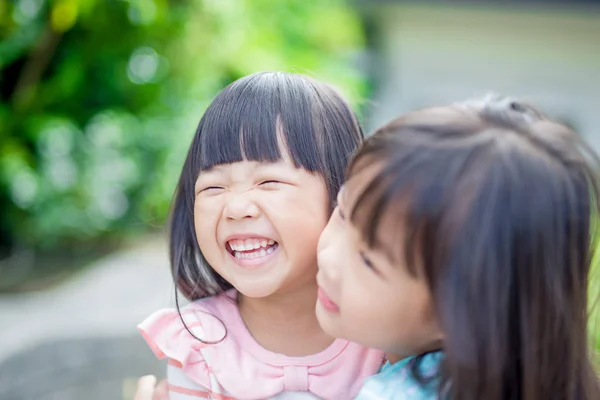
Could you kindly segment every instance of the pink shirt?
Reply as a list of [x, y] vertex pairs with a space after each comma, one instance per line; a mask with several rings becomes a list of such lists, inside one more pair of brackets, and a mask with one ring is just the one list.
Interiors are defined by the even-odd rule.
[[176, 309], [165, 309], [155, 312], [137, 327], [159, 359], [168, 358], [168, 379], [171, 399], [253, 399], [352, 399], [360, 390], [364, 379], [376, 373], [382, 364], [383, 352], [365, 348], [349, 341], [338, 339], [320, 353], [302, 357], [290, 357], [266, 350], [257, 343], [247, 329], [239, 313], [235, 300], [237, 292], [231, 290], [220, 295], [193, 302], [180, 311], [190, 331], [197, 337], [214, 344], [205, 344], [193, 337], [184, 327]]

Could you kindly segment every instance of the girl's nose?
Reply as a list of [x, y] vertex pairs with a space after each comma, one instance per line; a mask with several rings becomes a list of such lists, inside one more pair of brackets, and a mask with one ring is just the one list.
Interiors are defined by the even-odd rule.
[[225, 217], [230, 220], [237, 220], [249, 218], [257, 218], [260, 214], [260, 209], [249, 197], [247, 193], [230, 193], [228, 196], [225, 207], [224, 212]]

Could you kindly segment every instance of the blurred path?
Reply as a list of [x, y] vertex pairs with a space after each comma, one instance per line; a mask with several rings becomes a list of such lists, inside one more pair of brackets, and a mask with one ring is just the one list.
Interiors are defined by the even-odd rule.
[[[108, 357], [109, 353], [119, 353], [124, 358], [142, 357], [146, 366], [153, 357], [138, 335], [136, 325], [152, 311], [174, 304], [174, 300], [165, 239], [153, 237], [141, 245], [109, 256], [95, 263], [59, 286], [40, 292], [0, 296], [0, 373], [0, 398], [20, 399], [34, 398], [30, 395], [24, 395], [24, 387], [13, 381], [9, 381], [7, 376], [31, 375], [44, 369], [70, 368], [70, 371], [87, 370], [88, 382], [101, 381], [102, 376], [111, 372], [99, 370], [96, 360]], [[39, 398], [51, 398], [70, 399], [80, 395], [55, 392], [55, 397], [43, 396]], [[113, 358], [105, 369], [111, 369], [124, 363]], [[73, 384], [85, 379], [71, 372]], [[55, 386], [72, 388], [72, 384], [64, 385], [54, 381]], [[45, 394], [53, 382], [49, 381], [39, 387], [46, 386]], [[152, 371], [156, 366], [151, 364], [148, 368]], [[85, 398], [96, 399], [91, 394]], [[135, 373], [145, 367], [139, 366]]]

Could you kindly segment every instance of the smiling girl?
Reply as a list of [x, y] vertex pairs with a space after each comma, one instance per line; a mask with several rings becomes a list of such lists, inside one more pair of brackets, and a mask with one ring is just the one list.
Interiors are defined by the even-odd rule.
[[317, 295], [317, 241], [328, 220], [349, 159], [362, 140], [362, 130], [347, 103], [329, 86], [303, 76], [283, 73], [259, 73], [238, 80], [218, 94], [201, 119], [184, 165], [174, 200], [170, 236], [170, 254], [174, 279], [178, 288], [191, 303], [184, 308], [159, 310], [138, 326], [158, 358], [168, 358], [169, 398], [254, 399], [351, 399], [361, 387], [364, 379], [378, 370], [384, 353], [341, 339], [335, 339], [321, 329], [314, 312]]

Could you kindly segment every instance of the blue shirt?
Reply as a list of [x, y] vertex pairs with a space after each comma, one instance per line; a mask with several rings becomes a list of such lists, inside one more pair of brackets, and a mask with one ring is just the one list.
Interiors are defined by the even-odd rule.
[[[424, 386], [414, 379], [411, 369], [410, 363], [415, 357], [410, 357], [392, 364], [387, 362], [378, 373], [366, 379], [365, 383], [355, 399], [356, 400], [372, 400], [376, 399], [383, 400], [389, 399], [400, 400], [429, 400], [438, 398], [438, 393], [437, 382], [435, 379]], [[441, 351], [425, 355], [422, 360], [420, 366], [420, 372], [426, 377], [435, 376], [442, 355]]]

